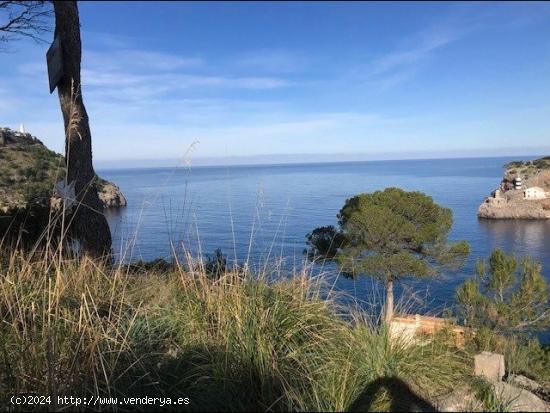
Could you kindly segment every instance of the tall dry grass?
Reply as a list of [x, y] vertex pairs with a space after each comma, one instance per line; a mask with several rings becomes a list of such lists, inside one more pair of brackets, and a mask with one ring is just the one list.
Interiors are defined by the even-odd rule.
[[341, 311], [327, 293], [322, 278], [311, 278], [305, 271], [285, 280], [270, 282], [264, 277], [244, 272], [227, 272], [217, 279], [209, 276], [202, 265], [177, 264], [169, 270], [103, 263], [86, 259], [60, 259], [59, 255], [14, 253], [3, 257], [0, 270], [0, 406], [9, 407], [9, 398], [14, 394], [135, 397], [142, 396], [190, 397], [189, 410], [296, 410], [342, 411], [353, 408], [386, 409], [395, 408], [395, 402], [412, 403], [411, 396], [393, 391], [397, 383], [426, 398], [451, 387], [464, 373], [464, 360], [458, 352], [437, 341], [421, 346], [408, 346], [390, 338], [383, 328], [379, 328], [364, 315], [356, 314], [350, 321], [337, 316]]

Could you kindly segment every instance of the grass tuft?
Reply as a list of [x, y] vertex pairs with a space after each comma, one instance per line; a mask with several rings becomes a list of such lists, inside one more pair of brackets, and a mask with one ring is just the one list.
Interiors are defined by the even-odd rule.
[[62, 395], [114, 397], [190, 397], [189, 410], [336, 411], [359, 409], [386, 410], [398, 407], [427, 406], [432, 395], [450, 388], [465, 373], [464, 361], [460, 353], [436, 340], [424, 345], [411, 346], [389, 338], [385, 330], [376, 326], [362, 313], [345, 320], [337, 314], [342, 311], [327, 294], [321, 278], [312, 278], [305, 272], [274, 282], [262, 276], [227, 271], [216, 279], [199, 270], [188, 271], [184, 266], [165, 267], [145, 266], [137, 273], [128, 265], [115, 265], [86, 259], [72, 260], [42, 255], [37, 260], [16, 252], [2, 260], [0, 277], [0, 407], [9, 406], [9, 397], [14, 394]]

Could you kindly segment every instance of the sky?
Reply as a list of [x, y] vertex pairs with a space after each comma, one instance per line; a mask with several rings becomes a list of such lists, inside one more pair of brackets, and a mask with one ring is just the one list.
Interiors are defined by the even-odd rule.
[[[127, 2], [83, 2], [79, 4], [82, 35], [82, 67], [83, 97], [90, 117], [95, 165], [118, 166], [155, 166], [176, 160], [188, 163], [267, 163], [281, 161], [385, 159], [550, 154], [550, 3], [528, 2], [432, 2], [374, 3], [344, 2]], [[21, 39], [0, 52], [0, 126], [18, 127], [20, 123], [55, 151], [63, 151], [63, 124], [56, 92], [49, 94], [45, 56], [48, 45]]]

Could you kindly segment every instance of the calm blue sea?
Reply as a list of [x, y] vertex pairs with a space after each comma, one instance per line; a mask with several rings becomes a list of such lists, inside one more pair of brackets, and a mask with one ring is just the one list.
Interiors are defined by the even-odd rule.
[[[470, 241], [472, 253], [465, 267], [461, 271], [445, 273], [440, 280], [413, 284], [415, 288], [428, 294], [426, 304], [432, 310], [451, 303], [456, 286], [472, 274], [476, 259], [488, 256], [493, 248], [500, 247], [519, 256], [528, 254], [543, 263], [545, 276], [550, 280], [550, 221], [479, 221], [476, 214], [479, 204], [500, 182], [504, 164], [512, 158], [478, 158], [469, 159], [415, 160], [279, 165], [106, 170], [98, 171], [102, 176], [118, 184], [128, 199], [128, 207], [108, 213], [116, 252], [125, 260], [169, 258], [173, 247], [179, 252], [184, 248], [195, 254], [208, 254], [219, 248], [231, 259], [235, 258], [241, 263], [248, 258], [251, 265], [260, 265], [269, 260], [282, 258], [286, 268], [302, 265], [306, 234], [317, 226], [336, 223], [336, 215], [346, 199], [352, 195], [393, 186], [426, 192], [437, 202], [452, 209], [455, 218], [451, 239]], [[369, 279], [351, 280], [338, 277], [335, 287], [361, 298], [367, 296], [374, 286]]]

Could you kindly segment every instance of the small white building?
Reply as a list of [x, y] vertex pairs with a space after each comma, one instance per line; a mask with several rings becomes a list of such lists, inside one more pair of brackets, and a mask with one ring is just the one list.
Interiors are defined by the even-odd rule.
[[546, 199], [547, 195], [543, 188], [537, 187], [529, 187], [531, 188], [526, 188], [524, 192], [524, 198], [527, 199], [534, 199], [532, 200], [541, 199]]

